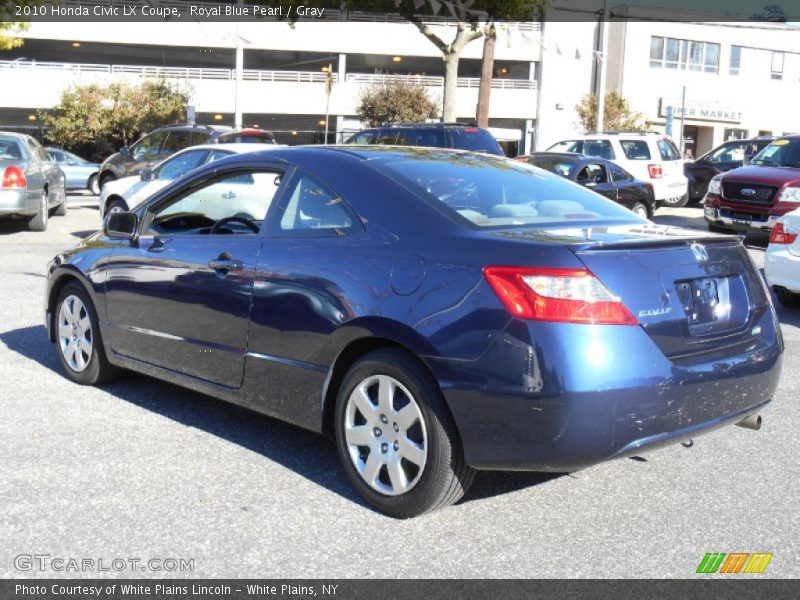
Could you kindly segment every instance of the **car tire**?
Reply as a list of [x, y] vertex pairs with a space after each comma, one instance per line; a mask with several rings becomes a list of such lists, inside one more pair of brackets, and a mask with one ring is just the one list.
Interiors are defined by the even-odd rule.
[[650, 219], [651, 217], [650, 212], [648, 207], [645, 203], [637, 202], [629, 209], [634, 213], [646, 219]]
[[[398, 518], [410, 518], [450, 505], [462, 497], [473, 480], [474, 472], [465, 462], [461, 442], [453, 419], [435, 380], [411, 355], [395, 349], [385, 349], [368, 354], [351, 367], [340, 386], [335, 411], [335, 436], [337, 451], [348, 479], [366, 501], [385, 514]], [[394, 390], [388, 405], [380, 406], [385, 401], [384, 390]]]
[[796, 309], [800, 308], [800, 294], [794, 293], [785, 288], [775, 286], [774, 289], [776, 296], [781, 305], [790, 309]]
[[114, 197], [108, 201], [104, 214], [106, 216], [118, 212], [127, 212], [129, 209], [125, 201], [118, 197]]
[[108, 183], [117, 179], [112, 173], [104, 173], [99, 176], [99, 185], [101, 191]]
[[65, 192], [64, 199], [55, 209], [54, 214], [58, 216], [66, 216], [68, 208], [67, 203], [66, 193]]
[[99, 195], [101, 190], [99, 179], [97, 174], [90, 177], [87, 183], [87, 188], [91, 194], [95, 195]]
[[28, 220], [28, 228], [32, 231], [39, 231], [37, 232], [45, 231], [47, 228], [49, 216], [49, 211], [48, 196], [47, 192], [43, 191], [39, 203], [36, 214]]
[[661, 200], [660, 204], [663, 206], [673, 208], [681, 208], [687, 205], [689, 196], [687, 191], [683, 196]]
[[70, 380], [81, 385], [96, 385], [110, 381], [118, 376], [121, 370], [108, 361], [102, 341], [97, 314], [88, 293], [79, 283], [73, 282], [66, 285], [59, 295], [55, 308], [54, 323], [56, 352], [63, 371]]

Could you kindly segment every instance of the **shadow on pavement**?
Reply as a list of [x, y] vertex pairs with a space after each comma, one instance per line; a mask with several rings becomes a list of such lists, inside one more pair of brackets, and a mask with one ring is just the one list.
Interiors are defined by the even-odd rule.
[[80, 239], [84, 239], [89, 236], [97, 232], [96, 228], [95, 230], [74, 231], [69, 234], [73, 236]]
[[0, 235], [10, 234], [28, 231], [28, 223], [27, 219], [5, 218], [0, 219]]
[[[353, 489], [342, 470], [334, 447], [326, 437], [240, 407], [155, 379], [132, 373], [118, 381], [102, 386], [103, 390], [123, 400], [187, 426], [196, 428], [236, 444], [276, 462], [315, 483], [366, 508], [370, 508]], [[32, 326], [0, 333], [0, 339], [8, 349], [34, 361], [42, 367], [61, 373], [54, 347], [48, 342], [45, 326]], [[498, 472], [479, 472], [469, 492], [460, 503], [483, 499], [516, 491], [546, 482], [559, 476], [554, 474]]]

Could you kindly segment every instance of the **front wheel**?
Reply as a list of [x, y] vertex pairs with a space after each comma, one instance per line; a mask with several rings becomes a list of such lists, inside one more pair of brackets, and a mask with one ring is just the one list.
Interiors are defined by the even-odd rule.
[[461, 444], [454, 422], [434, 378], [414, 359], [402, 351], [388, 349], [374, 352], [362, 358], [350, 369], [339, 390], [335, 414], [335, 434], [337, 450], [348, 479], [365, 499], [379, 510], [393, 517], [409, 518], [452, 504], [462, 497], [472, 482], [474, 471], [465, 463]]
[[110, 381], [118, 375], [119, 369], [108, 362], [102, 342], [97, 315], [89, 295], [79, 283], [68, 283], [61, 292], [56, 305], [55, 322], [57, 354], [63, 370], [68, 378], [77, 383], [84, 385], [94, 385]]
[[106, 216], [112, 214], [124, 212], [128, 211], [128, 207], [126, 203], [120, 198], [116, 197], [109, 200], [105, 212]]
[[660, 202], [662, 206], [673, 208], [677, 208], [684, 207], [688, 202], [689, 197], [688, 192], [682, 196], [665, 199]]

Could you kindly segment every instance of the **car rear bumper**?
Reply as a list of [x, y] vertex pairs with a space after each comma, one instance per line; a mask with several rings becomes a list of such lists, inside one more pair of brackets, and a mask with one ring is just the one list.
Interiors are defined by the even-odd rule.
[[655, 198], [659, 201], [674, 198], [678, 198], [684, 196], [688, 190], [688, 180], [684, 175], [679, 178], [671, 177], [668, 179], [649, 179], [645, 178], [645, 181], [649, 181], [653, 186]]
[[764, 267], [766, 278], [770, 286], [782, 287], [794, 293], [800, 293], [800, 257], [791, 253], [786, 246], [776, 246], [771, 244], [768, 248], [765, 254], [765, 260]]
[[15, 214], [26, 215], [32, 215], [36, 213], [38, 206], [38, 200], [29, 201], [27, 198], [27, 190], [22, 190], [13, 189], [9, 190], [0, 190], [0, 215], [11, 215]]
[[[505, 334], [473, 365], [438, 360], [432, 363], [462, 439], [467, 463], [477, 469], [519, 470], [569, 472], [608, 460], [679, 441], [736, 422], [759, 410], [773, 398], [781, 368], [782, 344], [773, 326], [766, 326], [750, 353], [682, 364], [668, 360], [649, 339], [641, 327], [591, 326], [596, 332], [567, 351], [524, 343]], [[603, 334], [609, 333], [609, 345], [602, 345]]]

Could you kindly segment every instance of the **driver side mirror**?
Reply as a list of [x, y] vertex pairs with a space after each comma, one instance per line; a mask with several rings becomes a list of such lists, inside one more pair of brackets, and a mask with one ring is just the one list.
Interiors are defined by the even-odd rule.
[[130, 149], [128, 146], [124, 146], [119, 150], [119, 154], [124, 157], [126, 157], [130, 156]]
[[104, 223], [104, 234], [111, 239], [126, 239], [130, 240], [134, 238], [138, 227], [138, 218], [136, 214], [131, 212], [118, 212], [108, 215]]
[[140, 177], [141, 181], [146, 182], [151, 182], [154, 178], [154, 174], [152, 169], [145, 168], [140, 170]]

